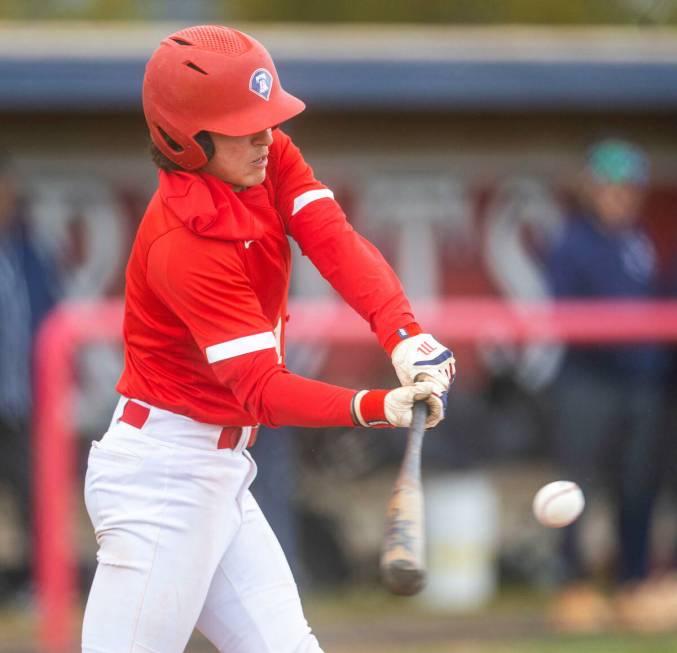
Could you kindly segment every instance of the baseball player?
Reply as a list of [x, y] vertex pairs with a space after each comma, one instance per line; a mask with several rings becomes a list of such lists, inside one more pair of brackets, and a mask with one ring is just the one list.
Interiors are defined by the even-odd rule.
[[[99, 546], [98, 565], [85, 612], [82, 650], [87, 653], [178, 653], [183, 651], [195, 626], [223, 653], [317, 653], [321, 650], [304, 617], [295, 583], [276, 539], [248, 489], [257, 471], [248, 449], [256, 437], [257, 425], [407, 427], [415, 400], [424, 400], [429, 408], [428, 428], [443, 419], [446, 394], [455, 369], [452, 353], [419, 327], [397, 278], [378, 251], [351, 228], [329, 188], [318, 182], [289, 137], [277, 126], [302, 112], [304, 103], [283, 90], [271, 57], [262, 45], [246, 34], [219, 25], [186, 28], [164, 39], [147, 64], [143, 87], [144, 110], [160, 181], [140, 224], [127, 268], [124, 332], [125, 367], [117, 387], [121, 397], [107, 433], [91, 447], [84, 494]], [[391, 359], [402, 386], [391, 390], [352, 390], [301, 377], [285, 369], [283, 354], [290, 267], [290, 235], [335, 289], [367, 321]]]

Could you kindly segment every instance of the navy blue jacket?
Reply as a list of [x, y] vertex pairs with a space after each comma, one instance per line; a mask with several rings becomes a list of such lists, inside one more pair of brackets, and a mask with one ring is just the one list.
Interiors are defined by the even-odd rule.
[[21, 215], [16, 215], [0, 234], [0, 273], [3, 277], [0, 281], [0, 394], [0, 419], [7, 421], [25, 421], [29, 417], [32, 401], [31, 393], [32, 352], [35, 335], [43, 319], [52, 308], [58, 296], [58, 277], [52, 264], [36, 250]]
[[[658, 280], [657, 259], [652, 242], [641, 228], [633, 226], [611, 231], [590, 216], [575, 216], [568, 223], [549, 255], [546, 267], [552, 294], [557, 299], [652, 299], [658, 296]], [[666, 363], [663, 349], [653, 344], [571, 347], [569, 353], [569, 363], [606, 375], [629, 374], [644, 380], [655, 379], [663, 372]]]

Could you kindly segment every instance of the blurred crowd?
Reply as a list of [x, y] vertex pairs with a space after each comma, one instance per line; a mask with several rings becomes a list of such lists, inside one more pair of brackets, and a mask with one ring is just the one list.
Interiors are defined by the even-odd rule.
[[2, 311], [0, 330], [0, 467], [6, 488], [14, 498], [14, 512], [21, 540], [15, 548], [21, 556], [0, 580], [0, 593], [6, 595], [26, 595], [29, 591], [29, 575], [32, 552], [31, 425], [33, 411], [32, 378], [33, 361], [32, 354], [34, 339], [41, 322], [53, 307], [61, 294], [55, 262], [37, 246], [33, 236], [25, 202], [13, 173], [10, 160], [4, 157], [0, 159], [0, 304]]
[[[632, 628], [677, 628], [677, 597], [677, 582], [669, 579], [676, 560], [655, 561], [651, 551], [652, 520], [658, 498], [676, 492], [670, 473], [676, 457], [671, 438], [677, 419], [670, 395], [677, 387], [676, 348], [654, 343], [568, 348], [534, 345], [477, 349], [445, 342], [456, 351], [460, 373], [447, 424], [426, 445], [426, 465], [443, 472], [477, 468], [508, 460], [547, 461], [562, 477], [579, 482], [589, 500], [600, 496], [611, 508], [614, 555], [603, 570], [591, 567], [581, 543], [582, 522], [563, 530], [560, 544], [549, 561], [548, 580], [556, 591], [549, 615], [558, 626], [572, 630], [597, 630], [619, 621]], [[490, 294], [513, 299], [653, 299], [677, 297], [677, 190], [652, 187], [651, 162], [639, 146], [616, 138], [592, 144], [567, 188], [519, 176], [478, 192], [475, 204], [453, 182], [425, 177], [376, 177], [357, 199], [345, 193], [345, 206], [359, 228], [393, 261], [413, 301], [444, 296]], [[22, 601], [31, 599], [31, 444], [33, 345], [40, 323], [60, 299], [118, 295], [122, 287], [125, 258], [143, 206], [144, 189], [116, 193], [70, 189], [66, 205], [49, 196], [55, 185], [18, 184], [10, 158], [0, 159], [0, 463], [5, 494], [13, 500], [15, 554], [0, 559], [0, 601]], [[338, 482], [364, 479], [372, 470], [396, 465], [402, 448], [401, 433], [389, 438], [360, 433], [331, 434], [280, 429], [262, 432], [254, 452], [262, 472], [253, 488], [302, 584], [334, 584], [355, 580], [336, 524], [301, 500], [305, 479], [338, 465], [325, 491]], [[99, 437], [109, 418], [120, 361], [119, 349], [99, 348], [81, 355], [78, 366], [81, 400], [76, 407], [83, 443]], [[348, 352], [338, 346], [312, 349], [293, 344], [287, 362], [294, 371], [349, 384], [365, 384], [365, 378], [353, 379], [343, 363]], [[327, 292], [299, 259], [293, 292], [300, 298]], [[383, 385], [388, 365], [374, 348], [358, 352], [374, 375], [366, 382]], [[420, 209], [422, 200], [428, 207], [425, 220], [412, 220], [411, 202]], [[305, 558], [305, 549], [326, 552], [321, 561]], [[482, 229], [481, 249], [472, 235]], [[433, 250], [439, 255], [435, 258], [417, 254]]]
[[[613, 527], [619, 553], [614, 574], [616, 595], [614, 605], [625, 625], [650, 627], [650, 623], [668, 619], [672, 626], [677, 625], [677, 615], [646, 614], [654, 600], [647, 590], [651, 572], [650, 543], [652, 517], [665, 470], [661, 468], [666, 459], [666, 413], [669, 397], [666, 384], [670, 361], [665, 347], [652, 342], [640, 344], [570, 348], [552, 388], [554, 455], [564, 477], [576, 481], [589, 499], [602, 487], [613, 504]], [[661, 276], [656, 249], [641, 220], [650, 172], [649, 160], [639, 148], [623, 141], [608, 140], [591, 148], [579, 186], [580, 203], [546, 258], [546, 269], [553, 298], [650, 300], [670, 296], [675, 284], [671, 269]], [[594, 629], [610, 625], [614, 616], [603, 594], [588, 582], [590, 575], [581, 555], [579, 523], [565, 528], [561, 551], [562, 579], [567, 586], [552, 614], [564, 628]], [[672, 605], [677, 601], [677, 582], [674, 583]]]

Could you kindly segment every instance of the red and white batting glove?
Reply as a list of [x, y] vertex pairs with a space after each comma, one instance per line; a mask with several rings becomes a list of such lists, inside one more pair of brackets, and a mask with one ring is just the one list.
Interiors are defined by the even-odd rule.
[[351, 409], [355, 423], [367, 427], [381, 428], [390, 427], [410, 427], [412, 420], [414, 401], [425, 401], [428, 407], [428, 415], [426, 421], [426, 428], [431, 428], [437, 425], [444, 417], [445, 406], [438, 384], [427, 381], [422, 381], [416, 383], [391, 390], [364, 390], [357, 392], [353, 399]]
[[412, 384], [416, 380], [425, 380], [437, 383], [441, 388], [443, 392], [447, 392], [455, 376], [455, 359], [451, 351], [435, 339], [432, 335], [422, 333], [408, 337], [397, 344], [392, 352], [391, 359], [398, 378], [403, 386]]

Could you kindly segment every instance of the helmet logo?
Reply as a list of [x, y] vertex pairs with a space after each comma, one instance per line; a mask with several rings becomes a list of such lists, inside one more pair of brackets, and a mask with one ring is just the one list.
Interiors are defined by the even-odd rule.
[[273, 78], [270, 72], [264, 68], [260, 68], [255, 70], [250, 79], [249, 88], [252, 92], [263, 98], [264, 100], [268, 101], [272, 88]]

